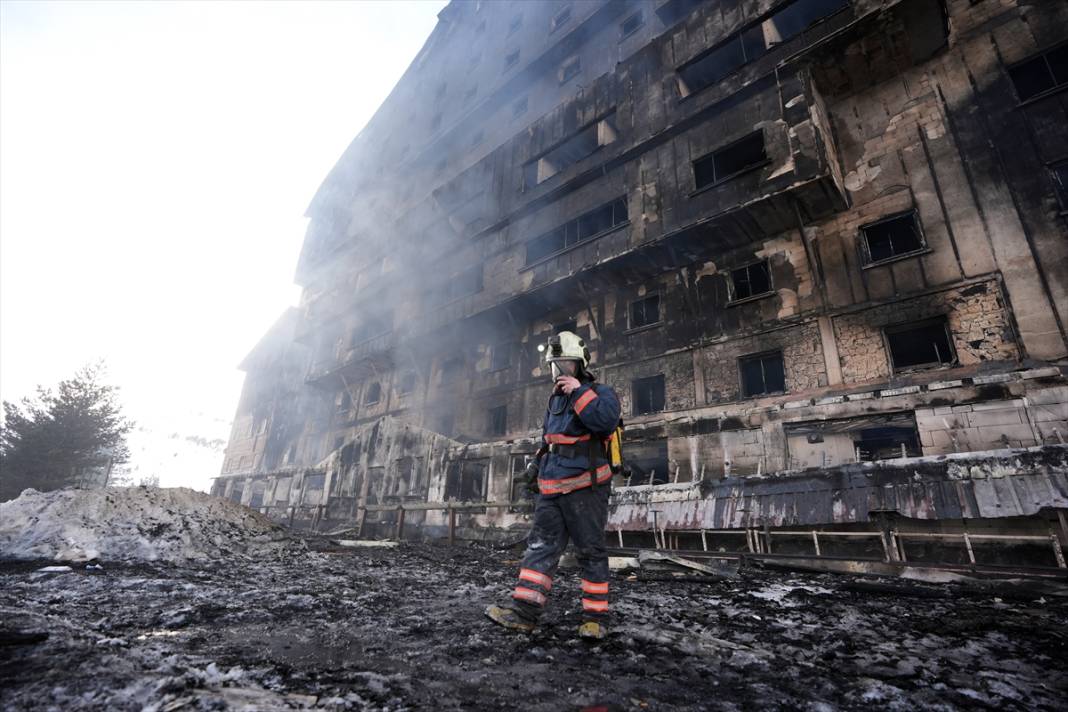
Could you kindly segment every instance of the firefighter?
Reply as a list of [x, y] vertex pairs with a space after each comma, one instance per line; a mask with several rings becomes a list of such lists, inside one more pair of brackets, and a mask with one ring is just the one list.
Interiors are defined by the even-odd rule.
[[565, 330], [549, 340], [545, 356], [554, 380], [543, 425], [543, 445], [529, 472], [537, 477], [537, 494], [533, 525], [510, 603], [488, 606], [486, 616], [508, 629], [531, 632], [545, 606], [558, 563], [569, 541], [573, 542], [581, 572], [582, 622], [578, 631], [581, 638], [600, 640], [606, 635], [605, 620], [608, 613], [608, 559], [605, 547], [605, 533], [612, 472], [605, 449], [620, 422], [620, 403], [612, 388], [596, 383], [589, 371], [590, 353], [581, 337]]

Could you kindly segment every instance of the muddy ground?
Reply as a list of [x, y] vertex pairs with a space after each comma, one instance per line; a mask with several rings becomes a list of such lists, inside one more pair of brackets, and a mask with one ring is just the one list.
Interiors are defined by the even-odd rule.
[[[613, 580], [614, 625], [607, 641], [592, 646], [576, 639], [578, 593], [576, 572], [562, 572], [552, 593], [553, 606], [540, 631], [530, 637], [507, 633], [483, 619], [482, 606], [511, 590], [517, 553], [475, 546], [406, 545], [397, 549], [319, 551], [284, 561], [220, 563], [196, 566], [102, 564], [104, 569], [51, 574], [34, 571], [45, 562], [0, 565], [0, 707], [6, 710], [263, 710], [311, 707], [325, 709], [681, 709], [1062, 709], [1068, 694], [1068, 601], [1051, 596], [978, 593], [950, 584], [887, 592], [867, 590], [853, 578], [753, 570], [725, 584]], [[10, 632], [48, 632], [45, 641], [17, 643]]]

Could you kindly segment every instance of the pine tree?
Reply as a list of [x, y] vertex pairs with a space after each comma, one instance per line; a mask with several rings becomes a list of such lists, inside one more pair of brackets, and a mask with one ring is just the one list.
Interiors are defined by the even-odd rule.
[[70, 379], [60, 382], [54, 391], [38, 386], [36, 398], [25, 398], [19, 404], [3, 401], [4, 422], [0, 426], [0, 500], [12, 499], [28, 486], [44, 491], [70, 486], [101, 483], [112, 466], [126, 462], [129, 456], [125, 438], [134, 425], [121, 414], [117, 388], [103, 382], [105, 371], [102, 362], [83, 367]]

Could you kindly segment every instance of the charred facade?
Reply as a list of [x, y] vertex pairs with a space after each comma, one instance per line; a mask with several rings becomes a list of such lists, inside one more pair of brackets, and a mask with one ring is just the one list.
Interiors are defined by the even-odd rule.
[[[624, 532], [650, 529], [653, 503], [663, 504], [663, 526], [678, 530], [864, 523], [882, 513], [949, 522], [991, 518], [1004, 498], [1003, 516], [1028, 517], [1041, 533], [1068, 503], [1064, 442], [1068, 426], [1068, 6], [1021, 0], [568, 0], [545, 2], [453, 2], [394, 91], [330, 172], [308, 209], [309, 227], [297, 269], [302, 305], [284, 316], [244, 363], [247, 379], [216, 492], [288, 518], [392, 524], [396, 516], [375, 507], [453, 501], [512, 502], [512, 474], [537, 447], [549, 380], [534, 347], [557, 329], [573, 329], [590, 343], [598, 378], [616, 388], [623, 402], [633, 480], [618, 482], [613, 526]], [[461, 525], [472, 532], [521, 525], [525, 514], [502, 507], [460, 513]], [[961, 487], [946, 495], [962, 472], [1008, 478], [984, 508]], [[447, 513], [418, 507], [417, 525], [443, 528]], [[873, 477], [909, 497], [868, 497]]]

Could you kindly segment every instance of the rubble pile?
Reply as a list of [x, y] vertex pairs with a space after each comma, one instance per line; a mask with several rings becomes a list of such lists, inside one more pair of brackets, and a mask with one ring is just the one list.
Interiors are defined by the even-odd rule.
[[516, 553], [479, 546], [404, 544], [395, 548], [320, 547], [295, 561], [241, 559], [184, 564], [134, 563], [48, 574], [29, 562], [0, 562], [0, 643], [5, 629], [17, 631], [22, 644], [0, 645], [0, 705], [7, 710], [288, 710], [500, 710], [520, 706], [533, 712], [602, 707], [611, 710], [872, 709], [1060, 709], [1068, 691], [1063, 661], [1068, 655], [1068, 599], [1045, 591], [971, 589], [958, 582], [932, 584], [907, 581], [859, 592], [855, 577], [752, 570], [704, 582], [644, 581], [634, 573], [614, 573], [612, 580], [613, 621], [608, 639], [595, 645], [576, 639], [580, 613], [578, 571], [562, 570], [554, 581], [551, 608], [536, 634], [513, 634], [491, 624], [481, 612], [486, 603], [506, 597], [515, 582]]
[[265, 517], [245, 507], [189, 489], [137, 487], [84, 490], [67, 489], [43, 493], [28, 488], [17, 498], [0, 504], [0, 558], [82, 562], [99, 559], [105, 561], [153, 561], [176, 562], [246, 556], [258, 558], [282, 556], [301, 550], [303, 545]]

